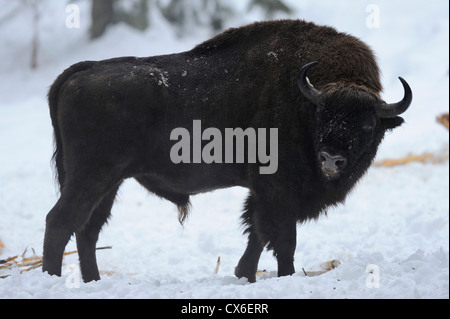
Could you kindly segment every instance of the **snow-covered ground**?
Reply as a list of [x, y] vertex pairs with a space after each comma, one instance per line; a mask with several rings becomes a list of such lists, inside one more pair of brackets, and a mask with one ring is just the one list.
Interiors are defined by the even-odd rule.
[[[234, 277], [234, 268], [245, 248], [246, 240], [239, 220], [246, 189], [234, 188], [196, 196], [192, 200], [192, 213], [183, 228], [178, 224], [175, 206], [149, 194], [134, 181], [127, 181], [122, 187], [113, 210], [113, 216], [101, 234], [98, 246], [113, 246], [97, 253], [99, 268], [106, 272], [100, 282], [79, 283], [76, 254], [66, 258], [62, 277], [50, 277], [37, 269], [21, 274], [14, 269], [9, 277], [0, 280], [0, 298], [366, 298], [449, 298], [449, 166], [447, 161], [437, 164], [414, 163], [393, 168], [372, 167], [343, 205], [329, 210], [327, 217], [299, 226], [295, 265], [297, 271], [292, 277], [276, 277], [276, 262], [270, 251], [262, 254], [259, 268], [269, 270], [253, 284]], [[46, 214], [58, 199], [50, 164], [52, 149], [52, 132], [45, 95], [50, 84], [64, 68], [80, 60], [99, 59], [125, 55], [146, 56], [187, 50], [212, 35], [205, 30], [194, 30], [191, 36], [179, 40], [174, 31], [155, 11], [152, 15], [152, 28], [143, 34], [121, 25], [114, 26], [100, 41], [88, 42], [89, 10], [86, 0], [76, 2], [81, 8], [81, 29], [67, 29], [64, 24], [67, 15], [64, 1], [46, 0], [43, 4], [40, 25], [39, 69], [29, 71], [31, 16], [23, 15], [0, 26], [0, 238], [6, 246], [0, 253], [0, 259], [19, 254], [28, 246], [41, 256]], [[414, 90], [414, 102], [405, 115], [406, 124], [388, 135], [379, 151], [378, 160], [428, 152], [448, 154], [449, 134], [434, 118], [449, 110], [449, 36], [448, 1], [437, 0], [432, 3], [418, 0], [372, 1], [289, 0], [297, 10], [295, 17], [330, 25], [360, 37], [376, 51], [383, 74], [384, 98], [388, 101], [399, 100], [403, 91], [397, 76], [406, 78]], [[336, 258], [342, 262], [337, 268], [317, 277], [306, 277], [301, 270], [319, 270], [322, 263]], [[228, 26], [238, 26], [259, 19], [258, 11], [229, 20]], [[237, 10], [245, 11], [242, 1], [234, 1]], [[67, 251], [77, 249], [73, 240], [67, 246]], [[218, 256], [221, 260], [218, 274], [214, 273]]]

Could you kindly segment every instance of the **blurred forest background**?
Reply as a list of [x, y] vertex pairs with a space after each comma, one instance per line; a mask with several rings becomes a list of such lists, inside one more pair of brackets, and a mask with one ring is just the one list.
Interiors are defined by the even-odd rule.
[[[140, 30], [144, 30], [151, 26], [149, 19], [149, 10], [159, 10], [167, 21], [174, 25], [182, 36], [186, 26], [194, 25], [209, 28], [215, 32], [221, 31], [224, 26], [224, 21], [231, 16], [237, 14], [227, 0], [171, 0], [167, 1], [155, 0], [92, 0], [92, 25], [90, 31], [91, 38], [94, 39], [101, 36], [109, 25], [119, 22], [124, 22], [130, 26]], [[291, 13], [291, 9], [281, 0], [248, 0], [248, 11], [258, 7], [264, 11], [266, 18], [273, 18], [278, 12], [287, 13]]]
[[[196, 28], [207, 29], [214, 33], [218, 33], [224, 29], [227, 20], [243, 12], [236, 12], [236, 7], [227, 0], [89, 0], [91, 18], [89, 30], [89, 36], [92, 41], [102, 37], [110, 26], [120, 23], [124, 23], [132, 28], [142, 31], [152, 28], [151, 13], [157, 11], [169, 23], [173, 26], [178, 37], [183, 38]], [[1, 2], [3, 8], [0, 14], [0, 28], [11, 20], [25, 16], [32, 31], [30, 50], [30, 66], [33, 70], [38, 67], [38, 55], [40, 44], [40, 21], [49, 4], [41, 0], [17, 0], [13, 1]], [[256, 11], [267, 19], [291, 15], [294, 10], [283, 0], [241, 0], [247, 12]], [[67, 5], [82, 2], [78, 0], [67, 0]], [[73, 9], [68, 6], [68, 13]], [[80, 14], [74, 11], [73, 14]]]

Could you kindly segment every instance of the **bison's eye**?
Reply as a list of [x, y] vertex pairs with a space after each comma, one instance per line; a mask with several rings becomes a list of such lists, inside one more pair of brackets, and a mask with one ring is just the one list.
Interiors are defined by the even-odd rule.
[[363, 131], [368, 133], [369, 132], [373, 131], [374, 127], [372, 124], [366, 124], [362, 126], [362, 129]]
[[363, 131], [367, 133], [369, 133], [373, 131], [375, 127], [376, 123], [375, 120], [372, 120], [372, 121], [364, 123], [363, 122], [362, 129]]

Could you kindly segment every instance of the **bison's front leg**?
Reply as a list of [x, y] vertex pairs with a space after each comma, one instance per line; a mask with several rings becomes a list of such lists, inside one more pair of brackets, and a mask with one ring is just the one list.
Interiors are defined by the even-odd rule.
[[245, 277], [250, 282], [255, 282], [257, 269], [260, 256], [267, 242], [262, 241], [256, 231], [255, 224], [255, 218], [257, 215], [257, 203], [254, 194], [250, 193], [245, 203], [242, 218], [243, 224], [247, 226], [245, 233], [248, 233], [248, 242], [247, 247], [244, 253], [235, 269], [235, 275], [239, 278]]
[[294, 256], [296, 245], [296, 221], [289, 219], [282, 221], [274, 220], [262, 222], [262, 227], [255, 232], [253, 227], [249, 229], [249, 238], [247, 247], [235, 270], [235, 274], [238, 278], [245, 277], [251, 282], [255, 282], [258, 263], [261, 253], [265, 245], [264, 242], [268, 242], [268, 249], [272, 249], [277, 260], [278, 266], [278, 276], [285, 276], [295, 274], [294, 261]]
[[235, 275], [239, 278], [246, 277], [250, 283], [256, 282], [256, 275], [258, 263], [262, 252], [265, 245], [259, 240], [258, 236], [254, 233], [250, 233], [247, 247], [244, 253], [235, 269]]
[[275, 201], [269, 201], [262, 199], [258, 202], [257, 209], [257, 213], [254, 218], [256, 231], [260, 238], [267, 243], [267, 249], [272, 249], [278, 263], [278, 276], [285, 276], [295, 274], [294, 261], [294, 256], [296, 245], [296, 230], [297, 222], [294, 207], [296, 206], [287, 204], [297, 203], [290, 201], [285, 197], [278, 197], [283, 199], [283, 201], [273, 200]]
[[248, 278], [249, 282], [255, 282], [258, 263], [262, 251], [268, 242], [268, 248], [273, 250], [278, 263], [278, 276], [292, 275], [295, 271], [293, 262], [296, 245], [296, 219], [292, 216], [286, 215], [282, 213], [288, 210], [280, 210], [280, 205], [271, 205], [267, 203], [258, 202], [255, 197], [251, 195], [247, 200], [242, 218], [244, 222], [249, 227], [245, 230], [249, 234], [248, 241], [248, 245], [235, 270], [235, 275], [240, 278], [244, 277]]
[[274, 255], [277, 259], [278, 267], [278, 276], [284, 276], [291, 275], [295, 273], [294, 262], [294, 257], [296, 245], [296, 221], [288, 219], [279, 223], [275, 223], [275, 227], [270, 236], [271, 236], [268, 246], [269, 249], [273, 249]]

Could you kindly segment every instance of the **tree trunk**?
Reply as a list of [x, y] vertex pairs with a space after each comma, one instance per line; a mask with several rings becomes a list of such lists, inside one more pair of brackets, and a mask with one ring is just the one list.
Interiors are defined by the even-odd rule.
[[32, 1], [31, 4], [32, 13], [33, 17], [32, 22], [32, 27], [33, 33], [31, 47], [31, 58], [30, 65], [31, 69], [36, 69], [38, 65], [38, 61], [39, 39], [39, 21], [40, 17], [38, 3], [37, 1]]
[[286, 5], [283, 1], [284, 0], [251, 0], [251, 1], [249, 5], [249, 11], [254, 8], [252, 7], [258, 6], [264, 10], [265, 12], [266, 18], [270, 19], [272, 18], [279, 12], [286, 14], [291, 14], [292, 12], [291, 8]]
[[114, 19], [114, 0], [92, 0], [92, 6], [91, 11], [92, 19], [92, 23], [90, 31], [90, 35], [91, 39], [96, 39], [103, 35], [103, 34], [109, 25], [115, 22]]
[[148, 0], [135, 0], [132, 8], [128, 10], [121, 9], [119, 5], [115, 7], [115, 22], [124, 22], [130, 26], [134, 28], [142, 31], [148, 28], [149, 25], [148, 16], [149, 9]]

